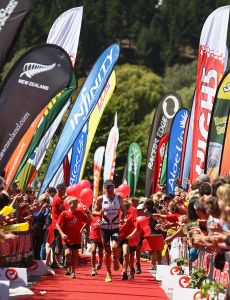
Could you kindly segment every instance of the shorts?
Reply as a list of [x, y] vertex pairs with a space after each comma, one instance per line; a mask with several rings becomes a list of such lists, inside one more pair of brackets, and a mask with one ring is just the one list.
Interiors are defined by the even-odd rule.
[[81, 249], [81, 244], [63, 244], [63, 249], [65, 250], [66, 249], [70, 249], [74, 250]]
[[101, 233], [102, 241], [103, 246], [110, 246], [110, 238], [111, 240], [111, 241], [115, 241], [118, 242], [119, 240], [119, 228], [115, 229], [101, 229]]
[[126, 239], [119, 242], [119, 247], [121, 247], [125, 244], [129, 245], [128, 244], [128, 240]]
[[132, 253], [136, 251], [136, 246], [129, 246], [129, 253]]
[[90, 242], [91, 244], [95, 244], [99, 249], [103, 248], [103, 244], [93, 239], [91, 239]]

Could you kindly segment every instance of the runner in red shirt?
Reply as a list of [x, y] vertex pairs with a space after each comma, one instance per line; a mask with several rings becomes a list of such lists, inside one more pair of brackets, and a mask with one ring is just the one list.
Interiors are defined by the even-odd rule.
[[[91, 253], [91, 266], [92, 264], [91, 276], [93, 276], [97, 275], [97, 271], [95, 270], [100, 270], [102, 265], [103, 257], [103, 246], [101, 236], [100, 226], [100, 222], [101, 218], [98, 216], [92, 216], [91, 218], [92, 220], [90, 229], [90, 233]], [[98, 247], [98, 262], [96, 266], [96, 251]]]
[[119, 242], [120, 258], [120, 263], [121, 263], [123, 267], [122, 274], [122, 280], [126, 280], [128, 279], [127, 270], [129, 263], [129, 246], [127, 237], [132, 233], [135, 228], [134, 221], [135, 223], [136, 218], [134, 212], [135, 207], [132, 207], [130, 202], [126, 201], [124, 203], [125, 209], [126, 207], [127, 212], [124, 224], [120, 224], [119, 229], [119, 236], [120, 244]]
[[[81, 238], [82, 228], [84, 228], [86, 223], [90, 221], [89, 211], [86, 211], [86, 215], [84, 212], [77, 210], [78, 200], [76, 197], [70, 196], [66, 198], [68, 202], [69, 209], [62, 212], [57, 220], [56, 227], [60, 234], [62, 239], [63, 246], [65, 253], [65, 258], [67, 269], [66, 275], [71, 275], [72, 278], [76, 278], [75, 269], [77, 261], [78, 251], [81, 247]], [[71, 265], [71, 271], [69, 270]]]

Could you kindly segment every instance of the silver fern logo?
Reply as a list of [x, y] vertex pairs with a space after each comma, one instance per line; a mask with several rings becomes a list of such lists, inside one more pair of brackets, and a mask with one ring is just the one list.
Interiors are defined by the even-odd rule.
[[20, 74], [20, 78], [24, 75], [25, 75], [29, 78], [31, 78], [36, 75], [38, 74], [52, 70], [56, 65], [56, 63], [49, 65], [45, 65], [34, 63], [26, 63], [23, 68], [23, 72]]

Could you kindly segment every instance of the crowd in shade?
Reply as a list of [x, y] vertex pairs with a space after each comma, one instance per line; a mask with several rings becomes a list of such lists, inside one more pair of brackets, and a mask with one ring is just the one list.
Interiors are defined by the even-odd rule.
[[[151, 269], [155, 269], [157, 264], [170, 264], [177, 258], [182, 256], [193, 263], [198, 257], [199, 251], [207, 252], [215, 255], [215, 268], [223, 271], [225, 260], [225, 252], [230, 250], [230, 221], [229, 217], [230, 203], [230, 176], [218, 177], [211, 184], [209, 176], [201, 174], [192, 185], [188, 183], [188, 190], [183, 190], [178, 179], [175, 194], [165, 194], [165, 186], [159, 186], [159, 191], [148, 198], [143, 197], [139, 198], [126, 195], [122, 198], [115, 190], [115, 184], [110, 180], [105, 182], [103, 195], [93, 201], [89, 207], [85, 206], [75, 195], [68, 195], [68, 188], [63, 184], [59, 184], [55, 187], [50, 187], [37, 199], [34, 189], [29, 187], [24, 191], [19, 190], [15, 181], [8, 192], [5, 189], [5, 179], [0, 177], [0, 225], [9, 225], [27, 222], [30, 230], [33, 234], [34, 259], [46, 259], [46, 274], [55, 276], [55, 268], [66, 268], [66, 275], [76, 279], [76, 270], [77, 260], [80, 254], [80, 249], [87, 248], [91, 259], [91, 269], [88, 276], [96, 276], [104, 262], [107, 270], [105, 281], [112, 281], [112, 274], [111, 267], [112, 261], [114, 270], [121, 268], [121, 280], [127, 280], [141, 273], [141, 257], [147, 256], [151, 263]], [[142, 245], [144, 238], [152, 236], [154, 247], [147, 253], [143, 252]], [[14, 234], [1, 230], [1, 243], [16, 238]], [[12, 212], [7, 214], [3, 212], [11, 206]], [[165, 249], [163, 256], [161, 251]]]

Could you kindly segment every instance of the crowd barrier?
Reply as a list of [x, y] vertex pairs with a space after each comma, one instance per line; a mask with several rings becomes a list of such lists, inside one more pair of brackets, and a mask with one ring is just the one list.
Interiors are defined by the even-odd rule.
[[29, 231], [23, 232], [11, 232], [13, 233], [17, 236], [15, 239], [11, 240], [3, 240], [1, 244], [0, 245], [0, 266], [1, 268], [6, 267], [19, 267], [24, 268], [28, 267], [32, 264], [33, 260], [33, 242], [32, 233]]
[[230, 295], [230, 283], [229, 285], [230, 271], [229, 267], [230, 265], [230, 253], [228, 252], [225, 253], [226, 260], [225, 263], [224, 268], [222, 272], [214, 266], [214, 261], [215, 255], [213, 255], [209, 253], [200, 251], [198, 257], [198, 259], [190, 265], [190, 274], [191, 272], [193, 267], [201, 267], [207, 270], [207, 275], [208, 279], [213, 280], [222, 284], [227, 288], [227, 294]]

